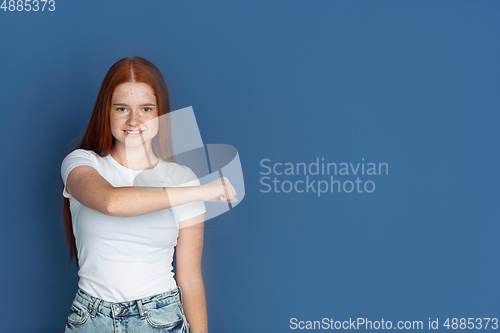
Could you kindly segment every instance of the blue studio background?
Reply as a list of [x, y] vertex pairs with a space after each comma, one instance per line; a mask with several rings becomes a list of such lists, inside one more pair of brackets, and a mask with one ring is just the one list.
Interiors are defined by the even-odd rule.
[[[499, 165], [500, 2], [496, 1], [135, 1], [56, 1], [56, 11], [22, 12], [0, 10], [0, 85], [2, 149], [0, 317], [1, 332], [62, 332], [78, 282], [75, 264], [69, 266], [62, 219], [62, 187], [60, 164], [88, 123], [100, 84], [111, 64], [124, 57], [143, 56], [158, 66], [167, 81], [173, 110], [193, 106], [204, 143], [228, 143], [238, 149], [245, 178], [246, 197], [235, 209], [207, 222], [203, 260], [210, 332], [290, 332], [290, 320], [357, 319], [403, 321], [422, 320], [426, 332], [429, 319], [439, 318], [440, 330], [446, 318], [500, 318]], [[316, 162], [317, 158], [329, 163], [388, 163], [388, 174], [358, 177], [377, 184], [373, 193], [352, 193], [276, 192], [261, 184], [268, 170], [260, 164]], [[293, 183], [306, 180], [306, 175], [272, 175], [266, 176]], [[352, 173], [333, 179], [356, 181]], [[312, 180], [330, 180], [330, 176], [307, 176]]]

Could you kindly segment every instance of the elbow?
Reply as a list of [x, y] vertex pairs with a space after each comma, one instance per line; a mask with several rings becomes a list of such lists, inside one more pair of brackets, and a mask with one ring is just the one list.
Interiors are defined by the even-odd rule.
[[202, 278], [201, 270], [200, 272], [194, 273], [187, 275], [182, 275], [184, 274], [178, 275], [176, 277], [176, 281], [179, 286], [183, 289], [194, 288], [192, 287], [196, 288], [204, 285], [203, 276]]
[[117, 210], [116, 203], [115, 201], [108, 197], [107, 198], [103, 200], [103, 207], [101, 212], [106, 215], [113, 216], [117, 216]]
[[192, 279], [194, 280], [182, 281], [176, 281], [178, 286], [184, 291], [197, 291], [204, 290], [204, 283], [203, 279]]

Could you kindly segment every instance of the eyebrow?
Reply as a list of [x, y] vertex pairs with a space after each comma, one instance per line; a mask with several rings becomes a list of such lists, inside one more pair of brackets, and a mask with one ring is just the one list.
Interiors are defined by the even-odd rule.
[[[128, 106], [127, 104], [121, 103], [114, 103], [111, 105], [118, 106]], [[141, 104], [141, 106], [156, 106], [156, 104], [152, 103], [144, 103], [146, 104]]]

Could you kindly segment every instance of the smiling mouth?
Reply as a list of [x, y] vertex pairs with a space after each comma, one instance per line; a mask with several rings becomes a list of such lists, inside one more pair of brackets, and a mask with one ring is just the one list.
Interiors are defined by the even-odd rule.
[[133, 135], [136, 135], [141, 133], [145, 131], [143, 130], [124, 130], [125, 133]]

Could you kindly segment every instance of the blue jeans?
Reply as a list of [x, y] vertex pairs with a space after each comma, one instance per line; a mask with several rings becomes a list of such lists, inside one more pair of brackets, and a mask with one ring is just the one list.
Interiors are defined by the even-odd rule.
[[67, 319], [65, 333], [71, 332], [88, 333], [145, 333], [154, 332], [189, 333], [189, 328], [182, 305], [182, 296], [180, 288], [178, 286], [177, 289], [164, 293], [132, 301], [114, 303], [101, 300], [90, 295], [79, 288], [70, 309], [69, 315]]

